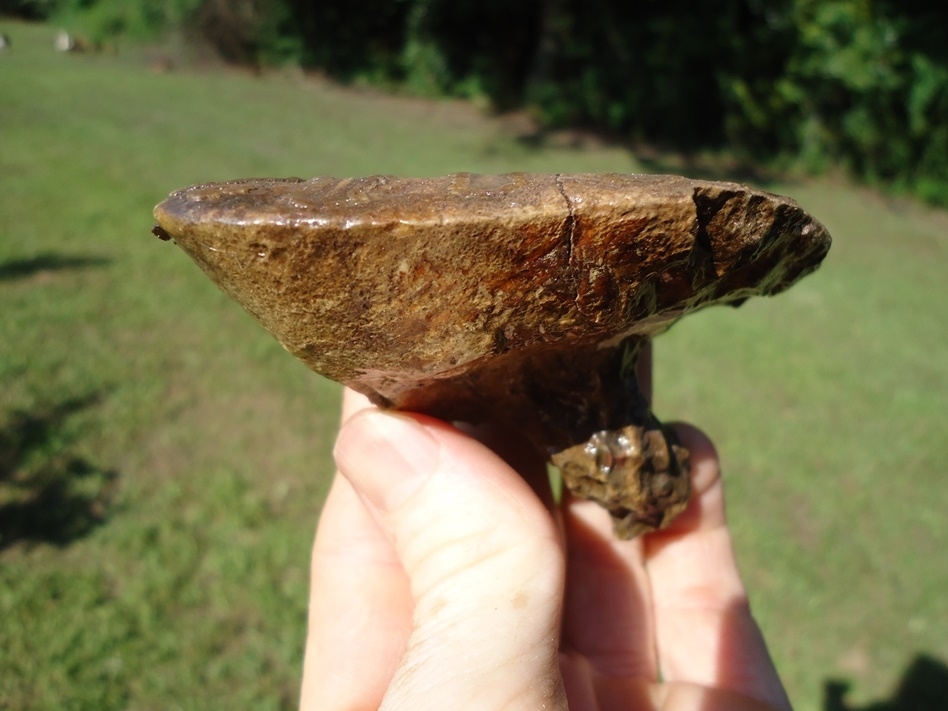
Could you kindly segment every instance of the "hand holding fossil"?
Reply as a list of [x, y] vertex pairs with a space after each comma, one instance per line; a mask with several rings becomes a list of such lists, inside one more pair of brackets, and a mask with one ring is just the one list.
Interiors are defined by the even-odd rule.
[[597, 505], [569, 496], [559, 509], [551, 506], [542, 459], [519, 459], [516, 471], [482, 443], [445, 424], [428, 418], [377, 410], [350, 390], [336, 452], [339, 472], [323, 511], [313, 552], [309, 625], [301, 710], [381, 709], [504, 711], [633, 711], [789, 711], [790, 706], [748, 605], [734, 560], [724, 516], [722, 486], [713, 445], [696, 429], [677, 425], [674, 430], [692, 454], [693, 499], [688, 509], [665, 529], [625, 542], [613, 537], [608, 515]]

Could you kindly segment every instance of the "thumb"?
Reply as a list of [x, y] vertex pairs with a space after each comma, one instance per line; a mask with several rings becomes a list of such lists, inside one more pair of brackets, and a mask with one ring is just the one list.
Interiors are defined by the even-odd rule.
[[372, 512], [392, 544], [410, 582], [414, 608], [412, 633], [381, 709], [442, 710], [449, 699], [451, 708], [485, 711], [496, 709], [567, 709], [558, 666], [559, 625], [563, 591], [564, 555], [553, 520], [533, 491], [516, 472], [483, 445], [443, 423], [431, 419], [367, 410], [350, 419], [340, 432], [335, 451], [337, 465]]

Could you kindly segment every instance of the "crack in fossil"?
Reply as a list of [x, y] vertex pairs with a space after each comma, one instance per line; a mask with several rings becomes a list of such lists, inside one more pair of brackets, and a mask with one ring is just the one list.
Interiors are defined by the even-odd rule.
[[568, 268], [572, 268], [572, 260], [576, 223], [576, 219], [572, 202], [566, 192], [561, 180], [561, 174], [556, 174], [555, 179], [555, 183], [566, 204], [568, 212], [566, 227], [567, 236], [566, 245], [567, 249], [566, 262]]

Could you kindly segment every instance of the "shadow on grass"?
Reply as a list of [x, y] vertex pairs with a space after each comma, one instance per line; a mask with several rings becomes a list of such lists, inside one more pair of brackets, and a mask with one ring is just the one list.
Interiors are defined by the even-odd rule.
[[105, 521], [117, 480], [117, 473], [97, 466], [75, 453], [69, 437], [65, 430], [65, 423], [73, 415], [99, 402], [99, 394], [68, 399], [50, 406], [30, 411], [16, 410], [0, 415], [0, 539], [0, 551], [19, 543], [47, 543], [63, 546], [87, 534]]
[[110, 259], [100, 257], [75, 255], [71, 256], [47, 253], [28, 258], [11, 260], [0, 264], [0, 282], [18, 279], [27, 278], [39, 273], [84, 268], [105, 266], [110, 263]]
[[827, 681], [824, 686], [824, 704], [823, 711], [944, 711], [948, 706], [948, 667], [940, 661], [927, 655], [919, 655], [912, 662], [903, 676], [898, 688], [891, 699], [860, 707], [851, 706], [846, 702], [845, 697], [850, 686], [848, 682], [836, 680]]

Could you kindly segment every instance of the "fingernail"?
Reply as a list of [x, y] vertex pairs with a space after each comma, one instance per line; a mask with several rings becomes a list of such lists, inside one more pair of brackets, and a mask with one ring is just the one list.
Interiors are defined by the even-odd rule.
[[437, 465], [440, 447], [437, 441], [415, 420], [407, 416], [375, 411], [366, 411], [350, 419], [341, 430], [334, 449], [334, 455], [340, 471], [362, 496], [382, 511], [391, 511], [403, 503], [426, 481]]

